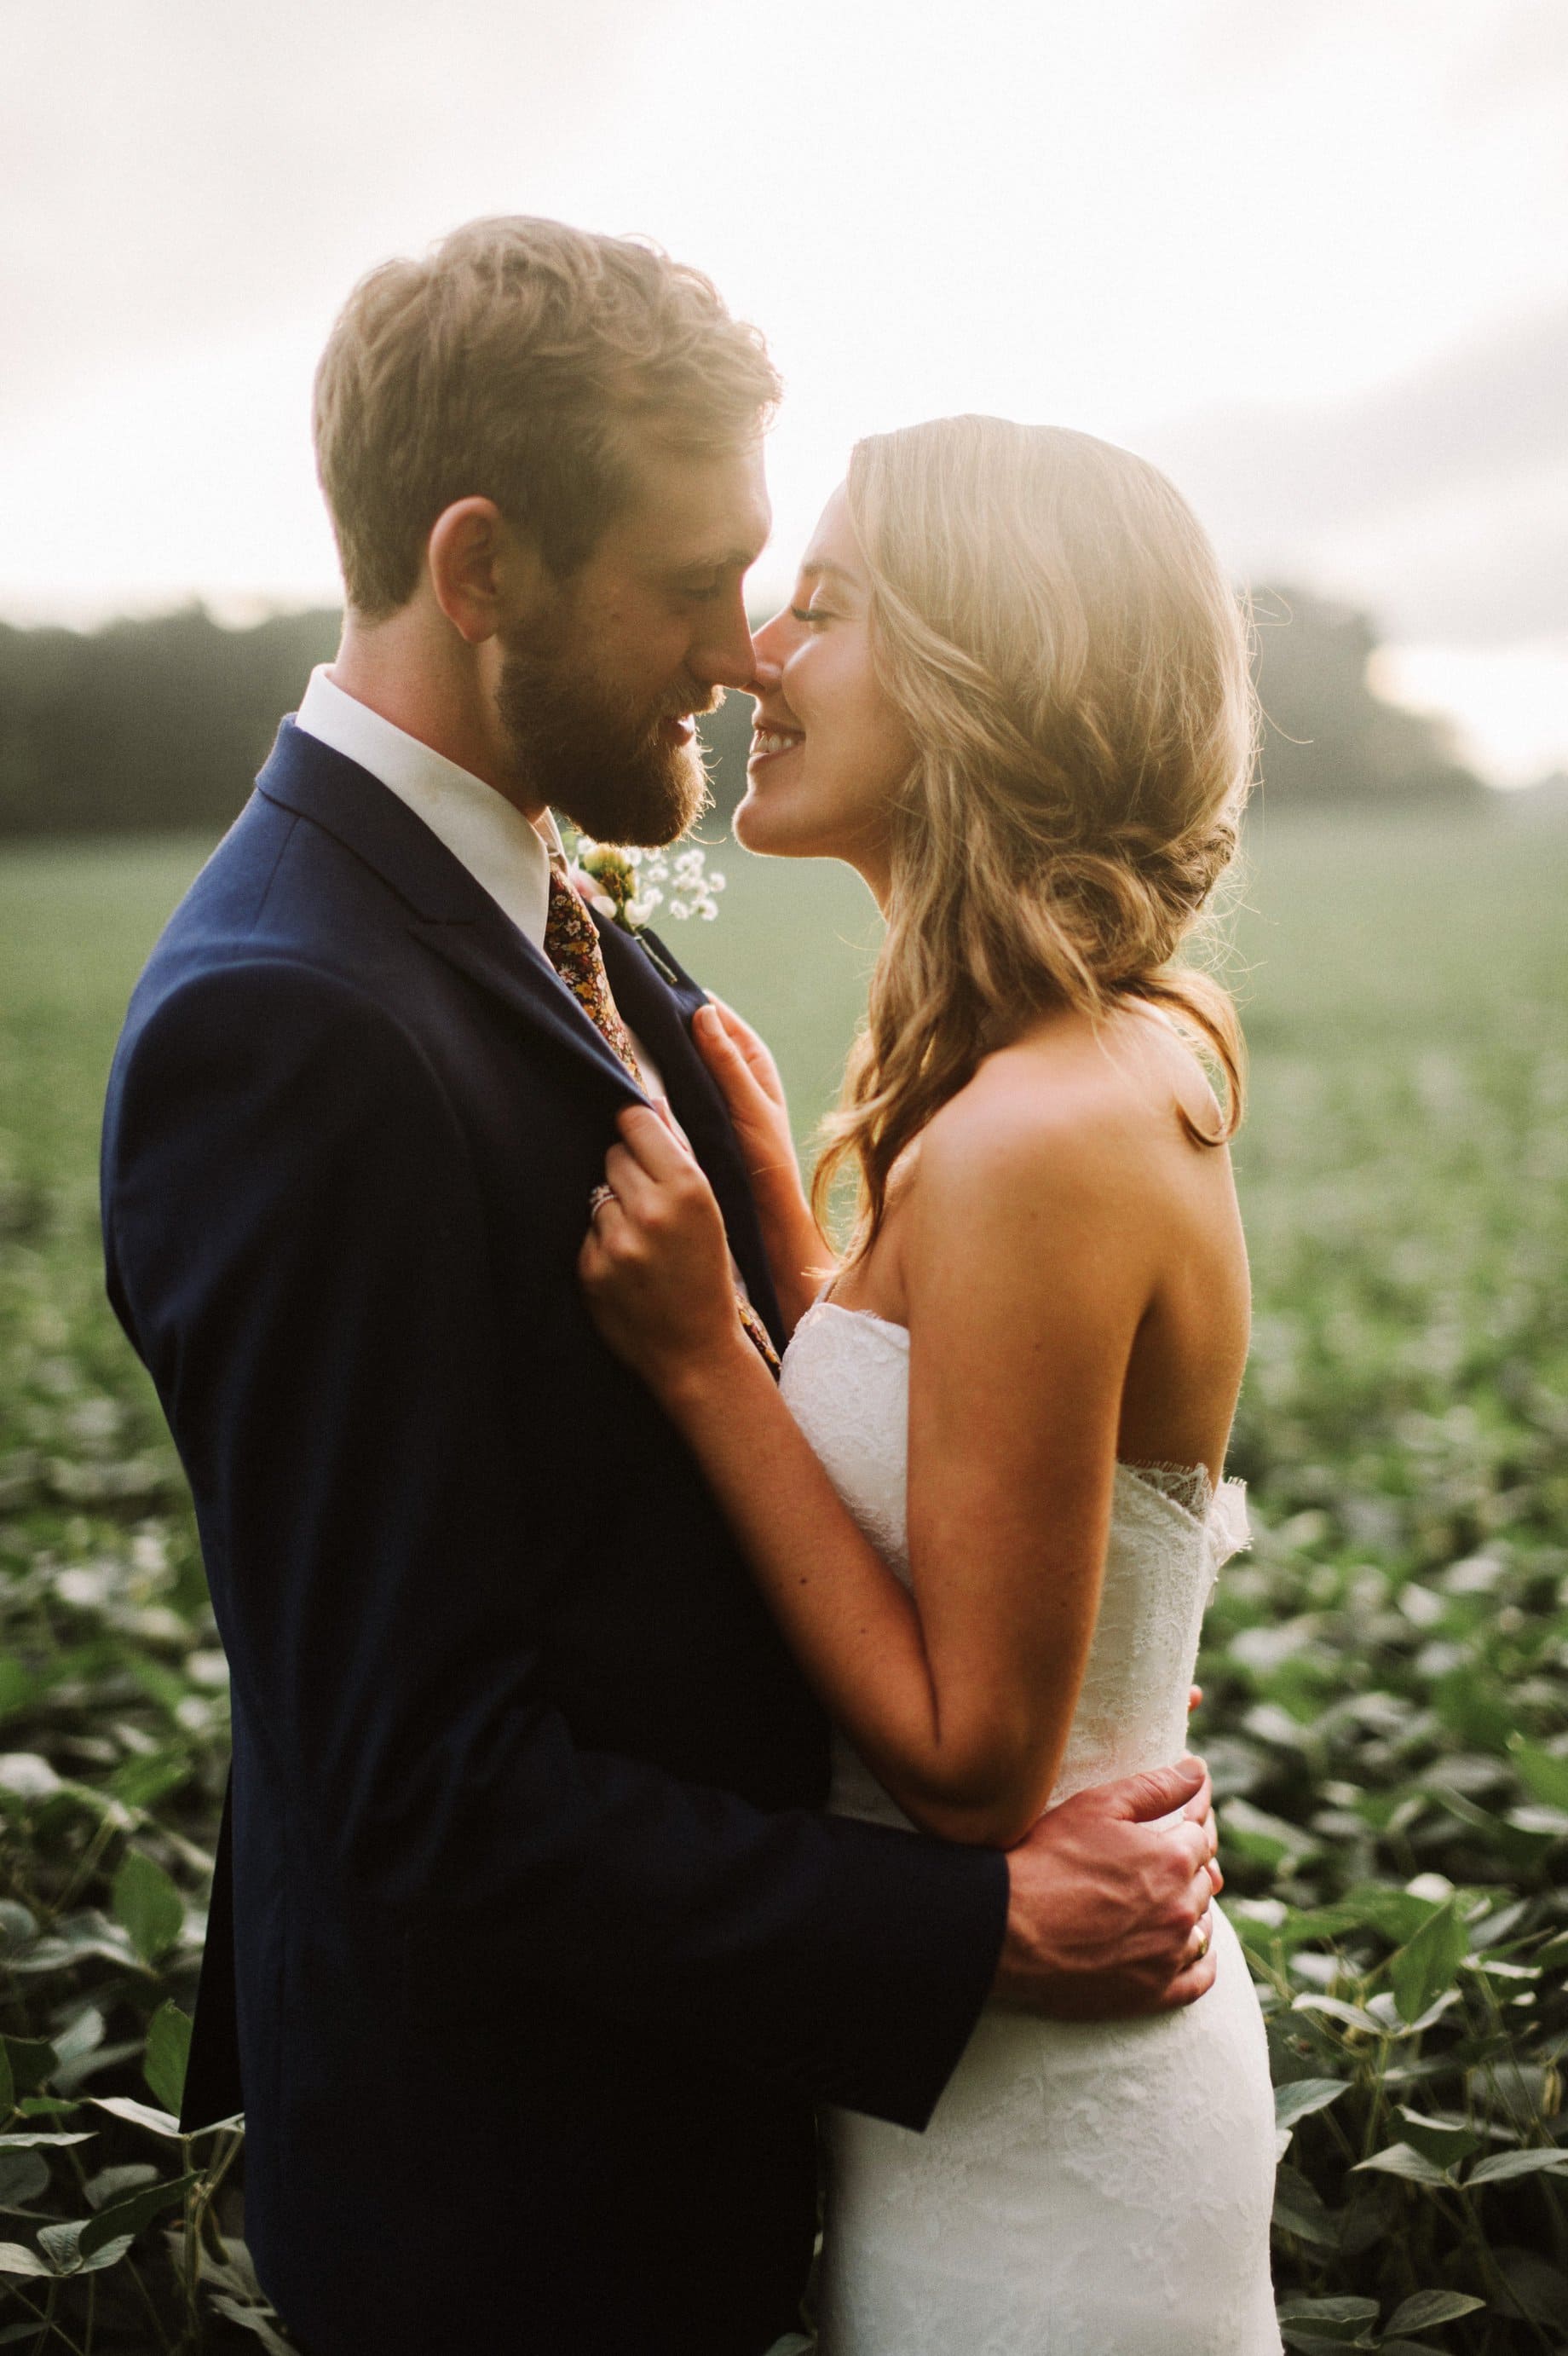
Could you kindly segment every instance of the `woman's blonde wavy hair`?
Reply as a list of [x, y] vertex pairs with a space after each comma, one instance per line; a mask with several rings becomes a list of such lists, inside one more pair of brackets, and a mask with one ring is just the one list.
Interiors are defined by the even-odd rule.
[[859, 1214], [849, 1257], [864, 1253], [880, 1227], [898, 1157], [991, 1053], [1040, 1012], [1066, 1005], [1098, 1019], [1126, 1000], [1163, 1008], [1218, 1068], [1225, 1098], [1219, 1129], [1206, 1133], [1180, 1114], [1195, 1141], [1218, 1146], [1235, 1133], [1243, 1108], [1244, 1048], [1233, 1002], [1212, 977], [1177, 961], [1232, 857], [1253, 768], [1255, 726], [1246, 621], [1205, 532], [1167, 477], [1130, 453], [1079, 432], [966, 415], [863, 439], [849, 460], [848, 501], [870, 584], [870, 635], [879, 677], [918, 750], [895, 807], [887, 927], [838, 1110], [827, 1120], [812, 1192], [820, 1215], [847, 1167], [859, 1176]]

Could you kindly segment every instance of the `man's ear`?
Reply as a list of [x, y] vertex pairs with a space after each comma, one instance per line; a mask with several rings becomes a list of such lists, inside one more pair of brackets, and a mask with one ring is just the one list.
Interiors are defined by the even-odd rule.
[[470, 647], [484, 644], [527, 602], [540, 562], [519, 540], [494, 501], [477, 495], [452, 503], [437, 519], [427, 543], [426, 561], [434, 598], [445, 616]]

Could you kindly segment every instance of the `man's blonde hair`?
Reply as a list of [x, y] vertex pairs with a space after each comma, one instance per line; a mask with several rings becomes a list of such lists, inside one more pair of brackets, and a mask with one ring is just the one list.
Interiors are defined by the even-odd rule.
[[541, 218], [504, 217], [474, 221], [450, 234], [422, 261], [397, 259], [374, 269], [353, 291], [331, 334], [315, 378], [314, 422], [318, 472], [336, 535], [349, 606], [369, 619], [397, 611], [415, 592], [429, 531], [446, 507], [467, 496], [489, 497], [562, 576], [578, 567], [632, 495], [631, 429], [695, 455], [743, 448], [763, 430], [782, 390], [759, 330], [732, 319], [709, 280], [645, 242], [601, 236]]

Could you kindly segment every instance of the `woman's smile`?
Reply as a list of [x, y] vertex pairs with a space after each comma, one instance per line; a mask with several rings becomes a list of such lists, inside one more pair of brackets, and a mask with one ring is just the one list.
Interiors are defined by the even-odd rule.
[[794, 750], [805, 741], [805, 732], [781, 723], [763, 722], [760, 718], [753, 723], [752, 746], [748, 765], [749, 769], [753, 770]]
[[890, 815], [914, 754], [902, 722], [881, 685], [871, 649], [869, 584], [842, 487], [829, 501], [801, 565], [794, 601], [756, 634], [755, 709], [746, 795], [736, 814], [733, 832], [745, 849], [768, 855], [841, 858], [856, 867], [879, 898], [885, 892]]

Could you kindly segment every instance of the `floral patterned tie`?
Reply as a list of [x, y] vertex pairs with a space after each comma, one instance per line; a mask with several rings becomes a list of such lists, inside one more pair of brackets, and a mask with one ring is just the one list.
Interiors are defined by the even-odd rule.
[[644, 1082], [629, 1037], [612, 1001], [597, 928], [581, 897], [563, 873], [552, 862], [549, 876], [549, 895], [543, 947], [546, 956], [640, 1088]]
[[[565, 873], [551, 861], [544, 948], [546, 956], [638, 1087], [642, 1088], [643, 1079], [627, 1031], [613, 1005], [596, 926]], [[770, 1368], [777, 1372], [780, 1362], [765, 1326], [737, 1282], [735, 1290], [736, 1308], [743, 1329]]]

